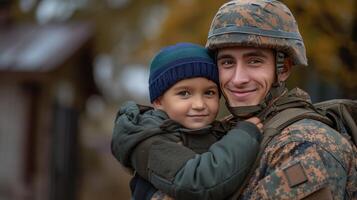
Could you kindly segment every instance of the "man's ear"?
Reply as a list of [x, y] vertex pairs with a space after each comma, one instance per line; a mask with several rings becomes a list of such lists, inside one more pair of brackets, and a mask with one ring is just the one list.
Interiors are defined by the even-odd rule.
[[163, 106], [162, 105], [161, 98], [160, 97], [156, 98], [153, 102], [153, 105], [155, 109], [162, 109]]
[[279, 80], [279, 82], [283, 82], [287, 80], [291, 73], [292, 69], [292, 62], [290, 58], [288, 58], [284, 60], [284, 66], [282, 70], [279, 74], [278, 76]]

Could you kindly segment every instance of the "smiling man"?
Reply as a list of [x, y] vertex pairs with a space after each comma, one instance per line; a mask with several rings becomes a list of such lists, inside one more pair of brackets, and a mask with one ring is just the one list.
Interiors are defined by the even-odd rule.
[[[219, 72], [221, 90], [227, 102], [227, 106], [232, 115], [226, 120], [233, 123], [251, 116], [257, 116], [264, 122], [264, 136], [261, 151], [254, 167], [246, 180], [246, 185], [239, 189], [230, 199], [357, 199], [357, 165], [356, 148], [345, 138], [339, 133], [323, 122], [307, 117], [301, 117], [296, 121], [289, 123], [284, 121], [294, 114], [292, 110], [301, 108], [307, 109], [312, 105], [307, 93], [297, 88], [289, 91], [284, 85], [289, 76], [293, 66], [307, 66], [307, 62], [304, 43], [292, 13], [284, 4], [275, 0], [235, 0], [224, 4], [217, 12], [212, 22], [208, 36], [206, 47], [215, 53]], [[271, 125], [280, 123], [284, 122], [281, 130]]]
[[[274, 80], [275, 59], [273, 50], [269, 49], [264, 49], [244, 47], [232, 47], [222, 49], [218, 52], [217, 61], [220, 77], [220, 85], [224, 92], [225, 96], [229, 101], [231, 106], [239, 107], [240, 106], [257, 105], [267, 94]], [[287, 78], [285, 75], [284, 80]]]

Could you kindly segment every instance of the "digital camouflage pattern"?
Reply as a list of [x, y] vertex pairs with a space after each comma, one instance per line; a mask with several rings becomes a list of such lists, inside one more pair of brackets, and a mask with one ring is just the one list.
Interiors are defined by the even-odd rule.
[[209, 32], [206, 47], [212, 50], [219, 48], [233, 46], [249, 46], [266, 48], [270, 48], [286, 54], [291, 57], [294, 65], [301, 65], [306, 66], [307, 64], [306, 52], [302, 37], [299, 32], [297, 23], [290, 10], [283, 4], [276, 0], [236, 0], [234, 1], [230, 1], [222, 6], [218, 11], [213, 20]]
[[[249, 184], [245, 189], [243, 195], [240, 199], [302, 199], [311, 194], [325, 188], [329, 188], [333, 199], [357, 199], [357, 161], [356, 148], [350, 144], [348, 140], [343, 137], [333, 129], [321, 122], [309, 119], [304, 119], [284, 129], [268, 146], [264, 151], [260, 164], [253, 177], [250, 179]], [[288, 177], [284, 170], [296, 164], [300, 164], [306, 176], [307, 180], [293, 186], [289, 186]]]
[[[319, 121], [310, 119], [302, 119], [285, 128], [274, 137], [262, 151], [258, 166], [249, 181], [247, 186], [243, 189], [243, 193], [239, 199], [299, 199], [312, 198], [313, 194], [315, 199], [357, 199], [357, 148], [339, 132], [325, 124]], [[287, 98], [301, 99], [303, 101], [310, 102], [310, 98], [307, 93], [300, 89], [293, 89], [281, 97], [276, 100], [276, 102], [287, 102]], [[270, 118], [271, 120], [276, 113], [262, 123], [269, 123]], [[268, 125], [263, 130], [270, 129]], [[268, 133], [264, 131], [264, 136]]]

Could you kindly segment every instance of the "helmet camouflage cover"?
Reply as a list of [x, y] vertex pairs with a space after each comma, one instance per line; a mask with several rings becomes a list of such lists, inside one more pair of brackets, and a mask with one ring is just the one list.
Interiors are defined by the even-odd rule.
[[305, 47], [301, 36], [299, 32], [297, 23], [289, 8], [282, 3], [276, 0], [233, 0], [221, 6], [214, 18], [211, 24], [206, 45], [207, 48], [214, 50], [224, 47], [237, 46], [244, 46], [268, 48], [284, 53], [292, 59], [293, 65], [300, 65], [307, 66], [307, 61]]

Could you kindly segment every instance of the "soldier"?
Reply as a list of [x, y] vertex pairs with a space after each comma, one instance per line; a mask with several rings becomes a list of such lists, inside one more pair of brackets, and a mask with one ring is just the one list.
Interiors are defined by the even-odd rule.
[[[288, 117], [284, 110], [285, 104], [290, 108], [310, 107], [310, 100], [308, 94], [300, 89], [287, 90], [284, 84], [291, 72], [291, 68], [295, 66], [307, 66], [305, 47], [296, 22], [290, 10], [281, 2], [274, 0], [235, 0], [224, 4], [218, 11], [212, 22], [208, 36], [206, 47], [215, 53], [219, 72], [220, 86], [228, 108], [232, 115], [226, 121], [234, 123], [252, 116], [258, 116], [264, 123], [264, 137], [260, 154], [255, 167], [243, 187], [238, 190], [228, 199], [357, 199], [357, 162], [356, 147], [338, 132], [329, 126], [327, 122], [303, 117], [280, 130], [270, 128], [274, 122], [281, 121]], [[159, 192], [153, 195], [153, 199], [163, 199], [168, 197]], [[222, 199], [228, 198], [222, 195]]]
[[[283, 117], [276, 108], [292, 96], [300, 102], [309, 101], [308, 94], [299, 89], [287, 90], [284, 83], [289, 76], [292, 66], [307, 66], [307, 62], [304, 44], [296, 22], [290, 10], [281, 2], [274, 0], [241, 0], [228, 2], [221, 7], [214, 18], [211, 25], [206, 46], [216, 52], [216, 56], [222, 93], [227, 101], [227, 105], [232, 115], [231, 121], [243, 119], [252, 116], [259, 116], [266, 126], [273, 121]], [[270, 139], [262, 153], [256, 169], [249, 181], [242, 194], [236, 193], [242, 199], [302, 199], [306, 198], [323, 199], [357, 199], [357, 164], [356, 149], [339, 133], [320, 121], [309, 119], [301, 119], [281, 131]]]

